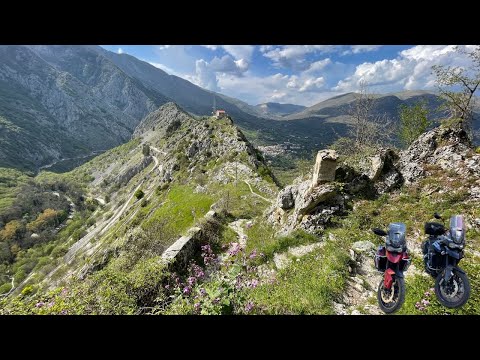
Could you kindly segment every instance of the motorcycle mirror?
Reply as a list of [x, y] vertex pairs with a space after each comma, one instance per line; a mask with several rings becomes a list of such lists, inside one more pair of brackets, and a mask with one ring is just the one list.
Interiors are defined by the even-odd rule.
[[440, 215], [436, 212], [435, 211], [434, 216], [436, 219], [442, 219], [441, 215]]
[[372, 230], [374, 234], [378, 235], [379, 236], [386, 236], [387, 234], [384, 230], [377, 228], [373, 228]]

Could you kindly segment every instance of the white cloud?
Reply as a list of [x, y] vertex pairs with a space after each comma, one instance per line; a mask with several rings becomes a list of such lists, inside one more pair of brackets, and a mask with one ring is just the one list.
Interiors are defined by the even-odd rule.
[[117, 53], [119, 54], [123, 54], [124, 52], [122, 48], [118, 48]]
[[232, 56], [237, 60], [239, 60], [243, 59], [250, 62], [255, 46], [251, 45], [201, 45], [204, 47], [214, 51], [220, 48], [223, 48], [223, 50]]
[[310, 64], [306, 61], [305, 56], [311, 53], [330, 53], [338, 50], [341, 46], [335, 45], [286, 45], [272, 48], [267, 46], [259, 48], [264, 56], [272, 60], [274, 65], [278, 67], [291, 68], [295, 70], [306, 70]]
[[391, 92], [404, 90], [423, 89], [433, 88], [435, 84], [435, 78], [430, 67], [435, 64], [451, 66], [466, 66], [469, 62], [466, 56], [454, 51], [454, 46], [450, 45], [419, 45], [400, 52], [398, 57], [394, 59], [386, 59], [372, 63], [368, 62], [357, 65], [354, 73], [342, 80], [332, 90], [339, 91], [357, 91], [361, 82], [366, 81], [377, 92]]
[[342, 54], [342, 55], [353, 54], [357, 54], [367, 52], [375, 51], [381, 48], [383, 46], [381, 45], [353, 45], [349, 47], [351, 48], [347, 50], [345, 50]]
[[250, 61], [254, 50], [256, 48], [252, 45], [222, 45], [223, 49], [228, 53], [232, 55], [236, 60], [244, 59], [248, 61]]
[[172, 46], [170, 45], [160, 45], [159, 48], [161, 50], [165, 50], [170, 48]]
[[330, 65], [332, 65], [332, 60], [331, 62], [330, 58], [326, 58], [322, 60], [321, 60], [311, 63], [309, 67], [303, 73], [307, 75], [313, 74], [323, 70]]
[[218, 87], [217, 85], [218, 81], [214, 72], [209, 65], [209, 63], [202, 59], [196, 60], [196, 77], [192, 78], [196, 84], [206, 89], [214, 91], [218, 91]]
[[249, 65], [247, 61], [243, 59], [238, 60], [234, 61], [232, 57], [228, 55], [224, 55], [222, 58], [214, 57], [210, 62], [209, 66], [212, 71], [217, 72], [221, 72], [234, 74], [240, 77], [244, 72], [248, 70]]
[[326, 89], [322, 90], [323, 82], [322, 78], [300, 78], [295, 75], [290, 76], [280, 73], [264, 77], [254, 76], [247, 73], [245, 77], [236, 77], [223, 74], [218, 77], [218, 85], [221, 92], [227, 95], [241, 99], [253, 105], [266, 102], [275, 102], [299, 104], [303, 105], [310, 106], [334, 95]]

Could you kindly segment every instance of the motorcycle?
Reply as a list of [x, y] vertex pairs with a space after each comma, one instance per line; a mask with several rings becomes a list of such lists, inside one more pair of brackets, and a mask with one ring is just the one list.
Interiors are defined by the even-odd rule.
[[388, 232], [377, 228], [371, 229], [376, 235], [386, 237], [385, 245], [379, 247], [374, 259], [376, 269], [384, 274], [383, 280], [379, 284], [377, 292], [377, 297], [380, 309], [386, 313], [392, 313], [400, 309], [405, 299], [405, 283], [403, 273], [408, 269], [411, 260], [409, 256], [406, 244], [406, 225], [403, 223], [390, 223]]
[[[425, 223], [425, 233], [429, 236], [423, 244], [424, 263], [426, 272], [435, 278], [435, 293], [441, 304], [449, 308], [457, 308], [463, 306], [467, 301], [470, 295], [470, 284], [466, 273], [458, 265], [459, 261], [464, 257], [465, 235], [465, 226], [463, 216], [459, 215], [455, 215], [450, 218], [450, 225], [448, 229], [443, 224], [435, 222], [429, 222]], [[433, 217], [444, 221], [442, 217], [436, 212]]]

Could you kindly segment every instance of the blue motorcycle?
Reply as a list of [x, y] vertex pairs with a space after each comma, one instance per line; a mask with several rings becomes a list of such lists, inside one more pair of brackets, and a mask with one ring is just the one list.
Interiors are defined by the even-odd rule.
[[[425, 233], [429, 236], [423, 244], [424, 263], [426, 272], [435, 278], [435, 293], [441, 304], [449, 308], [457, 308], [463, 306], [467, 301], [470, 295], [470, 284], [466, 273], [458, 265], [459, 261], [464, 257], [465, 235], [465, 228], [463, 216], [459, 215], [455, 215], [450, 218], [450, 225], [448, 230], [444, 224], [433, 222], [427, 222], [425, 225]], [[439, 214], [435, 213], [434, 218], [443, 220]]]

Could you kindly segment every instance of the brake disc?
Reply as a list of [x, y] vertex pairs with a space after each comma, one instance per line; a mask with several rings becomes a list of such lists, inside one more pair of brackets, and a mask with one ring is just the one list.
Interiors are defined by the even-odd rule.
[[395, 294], [394, 287], [396, 283], [394, 283], [396, 282], [392, 283], [391, 289], [389, 290], [384, 287], [382, 287], [381, 296], [382, 300], [386, 303], [388, 303], [393, 302], [394, 292]]

